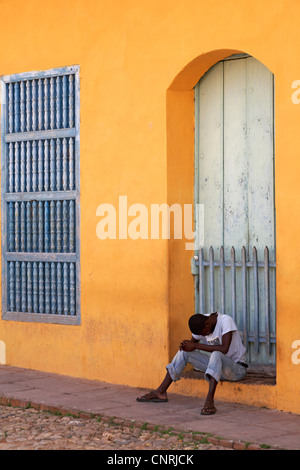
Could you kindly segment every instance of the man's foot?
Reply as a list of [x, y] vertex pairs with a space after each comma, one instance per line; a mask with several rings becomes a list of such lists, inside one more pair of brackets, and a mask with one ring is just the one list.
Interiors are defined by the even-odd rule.
[[203, 407], [201, 411], [201, 415], [211, 415], [215, 414], [217, 410], [214, 405], [214, 402], [205, 402]]
[[152, 402], [157, 403], [162, 402], [166, 402], [168, 401], [167, 394], [165, 393], [160, 392], [156, 390], [155, 390], [135, 399], [139, 402]]

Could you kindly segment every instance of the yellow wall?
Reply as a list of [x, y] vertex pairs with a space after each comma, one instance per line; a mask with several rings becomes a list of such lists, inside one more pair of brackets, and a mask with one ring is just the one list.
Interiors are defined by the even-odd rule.
[[[298, 247], [300, 194], [299, 185], [300, 159], [298, 137], [300, 121], [300, 106], [292, 102], [292, 82], [300, 78], [300, 3], [296, 0], [108, 0], [3, 0], [0, 5], [1, 27], [0, 74], [10, 74], [76, 64], [80, 64], [81, 94], [81, 299], [82, 321], [81, 326], [69, 326], [0, 321], [0, 340], [5, 342], [7, 364], [137, 386], [154, 387], [165, 373], [165, 364], [176, 349], [180, 339], [188, 334], [186, 320], [193, 311], [193, 281], [190, 272], [190, 253], [184, 249], [184, 240], [99, 240], [96, 235], [96, 210], [99, 204], [106, 202], [118, 206], [119, 195], [127, 195], [129, 204], [144, 203], [149, 209], [152, 203], [193, 203], [193, 87], [205, 71], [218, 60], [236, 51], [246, 52], [261, 61], [275, 74], [276, 148], [277, 284], [277, 385], [272, 391], [272, 406], [300, 414], [300, 365], [291, 363], [292, 342], [300, 338], [299, 252]], [[262, 391], [260, 404], [269, 404], [268, 391]], [[251, 402], [251, 392], [245, 392], [242, 399]], [[237, 394], [232, 393], [232, 399], [238, 400]]]

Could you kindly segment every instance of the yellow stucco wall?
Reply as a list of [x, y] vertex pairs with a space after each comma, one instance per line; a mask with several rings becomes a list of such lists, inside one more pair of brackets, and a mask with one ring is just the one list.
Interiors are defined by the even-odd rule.
[[[99, 240], [96, 235], [96, 209], [101, 202], [118, 205], [119, 195], [127, 195], [128, 204], [143, 203], [149, 208], [152, 203], [193, 203], [193, 87], [206, 70], [217, 61], [235, 51], [246, 52], [261, 61], [274, 73], [276, 90], [275, 101], [276, 123], [275, 155], [277, 243], [277, 385], [270, 391], [266, 387], [257, 392], [243, 390], [241, 401], [253, 403], [253, 393], [259, 395], [259, 404], [300, 413], [300, 365], [292, 362], [292, 343], [300, 337], [300, 306], [299, 273], [300, 255], [298, 250], [300, 193], [299, 186], [300, 157], [299, 149], [300, 106], [292, 102], [292, 83], [300, 77], [300, 3], [295, 0], [127, 0], [3, 0], [0, 5], [1, 25], [0, 75], [80, 64], [81, 108], [80, 147], [81, 187], [81, 326], [70, 326], [0, 321], [0, 340], [5, 343], [6, 362], [12, 365], [142, 387], [155, 387], [165, 373], [165, 365], [175, 351], [180, 340], [188, 334], [186, 322], [193, 310], [193, 281], [190, 272], [190, 253], [184, 249], [185, 240]], [[239, 401], [239, 396], [233, 388], [225, 393], [224, 398]]]

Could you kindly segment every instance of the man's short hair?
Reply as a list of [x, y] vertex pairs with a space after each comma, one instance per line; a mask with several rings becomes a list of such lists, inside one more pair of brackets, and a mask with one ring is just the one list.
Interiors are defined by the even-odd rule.
[[189, 327], [192, 333], [194, 334], [201, 335], [203, 330], [205, 326], [206, 320], [207, 322], [207, 317], [201, 314], [194, 314], [196, 315], [192, 315], [189, 320]]

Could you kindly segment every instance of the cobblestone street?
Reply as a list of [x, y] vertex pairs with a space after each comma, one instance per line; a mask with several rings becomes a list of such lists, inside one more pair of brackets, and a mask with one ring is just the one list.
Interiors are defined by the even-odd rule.
[[123, 420], [104, 417], [87, 418], [68, 415], [62, 415], [36, 410], [31, 408], [25, 409], [8, 406], [0, 406], [0, 450], [215, 450], [219, 449], [228, 450], [208, 442], [209, 435], [198, 433], [185, 433], [175, 432], [171, 429], [167, 431], [160, 431], [154, 426], [150, 426], [146, 423], [142, 426], [137, 426], [133, 421], [131, 424]]

